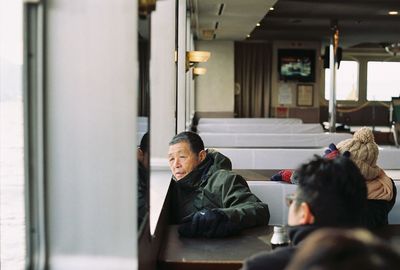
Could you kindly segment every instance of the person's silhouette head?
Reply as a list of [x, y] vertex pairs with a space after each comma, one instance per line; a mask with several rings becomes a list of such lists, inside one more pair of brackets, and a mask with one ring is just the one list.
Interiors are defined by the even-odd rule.
[[366, 204], [367, 194], [366, 183], [357, 166], [348, 157], [338, 157], [332, 160], [321, 158], [317, 156], [312, 160], [303, 165], [296, 171], [299, 183], [296, 192], [292, 197], [288, 197], [289, 207], [288, 221], [289, 225], [300, 225], [313, 224], [321, 226], [355, 226], [360, 225], [362, 212]]
[[138, 148], [137, 153], [138, 160], [147, 170], [149, 167], [149, 134], [147, 131], [143, 136], [141, 140], [140, 145]]

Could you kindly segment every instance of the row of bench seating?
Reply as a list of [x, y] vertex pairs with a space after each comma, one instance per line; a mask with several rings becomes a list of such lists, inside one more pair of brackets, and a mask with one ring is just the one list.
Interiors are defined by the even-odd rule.
[[[206, 147], [215, 148], [220, 152], [230, 158], [234, 169], [254, 170], [295, 169], [302, 163], [306, 162], [315, 155], [322, 155], [330, 143], [336, 143], [353, 137], [350, 133], [324, 133], [320, 124], [303, 124], [300, 119], [254, 118], [201, 118], [197, 126], [197, 130], [202, 138]], [[285, 195], [295, 191], [297, 185], [268, 181], [248, 181], [250, 188], [261, 200], [269, 205], [271, 216], [270, 224], [287, 224], [288, 209], [285, 203]], [[385, 170], [400, 170], [400, 149], [394, 147], [386, 146], [381, 147], [377, 164]], [[400, 195], [397, 195], [397, 202], [389, 217], [389, 222], [393, 224], [400, 224]], [[400, 175], [395, 173], [395, 177], [391, 176], [395, 181], [397, 189], [400, 190]]]
[[[330, 143], [336, 143], [353, 137], [350, 133], [315, 133], [309, 132], [309, 128], [313, 129], [317, 127], [322, 128], [319, 124], [303, 124], [301, 119], [287, 118], [283, 119], [273, 118], [200, 118], [198, 128], [207, 132], [198, 132], [207, 148], [215, 148], [230, 158], [233, 164], [233, 169], [266, 169], [287, 168], [292, 169], [311, 158], [314, 154], [321, 155]], [[384, 169], [400, 169], [400, 149], [389, 146], [384, 146], [379, 149], [378, 165]], [[279, 128], [288, 132], [276, 133]], [[207, 128], [214, 127], [212, 131]], [[233, 130], [232, 126], [238, 128]], [[295, 131], [299, 131], [296, 133], [291, 133]]]
[[260, 133], [277, 134], [296, 133], [306, 134], [311, 133], [311, 134], [320, 133], [325, 132], [320, 124], [289, 124], [279, 123], [273, 124], [257, 123], [249, 124], [245, 123], [241, 124], [233, 123], [235, 124], [223, 124], [213, 123], [211, 124], [203, 124], [197, 126], [197, 132], [200, 133]]
[[290, 133], [271, 134], [267, 133], [199, 133], [203, 140], [206, 147], [236, 147], [241, 148], [245, 147], [248, 148], [314, 148], [327, 147], [331, 142], [336, 144], [339, 142], [353, 137], [350, 133], [310, 133], [306, 134]]
[[[288, 208], [286, 205], [285, 200], [286, 195], [292, 193], [296, 190], [296, 184], [289, 184], [281, 182], [265, 181], [248, 181], [247, 182], [252, 192], [262, 201], [268, 204], [270, 213], [270, 225], [283, 224], [287, 224]], [[157, 168], [157, 170], [152, 171], [151, 178], [151, 184], [150, 205], [151, 211], [150, 216], [153, 226], [155, 226], [162, 209], [163, 201], [160, 201], [161, 198], [165, 198], [168, 188], [165, 184], [171, 176], [171, 172], [167, 166], [167, 161], [165, 160], [161, 162], [165, 165]], [[396, 203], [389, 215], [389, 224], [400, 224], [400, 192], [397, 193]], [[398, 191], [400, 191], [400, 175], [390, 175], [393, 179]]]
[[[313, 157], [313, 155], [322, 155], [326, 147], [322, 148], [306, 148], [302, 149], [292, 148], [214, 148], [226, 156], [229, 157], [232, 163], [233, 169], [295, 169], [302, 163], [307, 161]], [[395, 147], [387, 146], [379, 147], [379, 154], [377, 163], [382, 169], [400, 170], [400, 149]]]
[[206, 147], [243, 147], [266, 148], [308, 148], [325, 147], [332, 143], [337, 143], [341, 141], [352, 137], [351, 133], [329, 133], [325, 132], [320, 124], [304, 124], [301, 119], [289, 118], [291, 119], [269, 118], [201, 118], [197, 126], [196, 130], [202, 138]]

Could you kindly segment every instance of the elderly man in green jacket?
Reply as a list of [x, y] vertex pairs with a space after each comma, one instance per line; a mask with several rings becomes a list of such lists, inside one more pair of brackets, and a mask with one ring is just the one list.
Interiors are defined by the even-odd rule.
[[241, 229], [268, 224], [270, 216], [268, 206], [260, 201], [250, 190], [243, 177], [231, 171], [231, 162], [227, 157], [215, 151], [205, 150], [203, 142], [198, 134], [191, 132], [182, 132], [174, 137], [169, 144], [168, 160], [173, 175], [171, 202], [172, 214], [175, 223], [180, 223], [179, 232], [181, 236], [190, 237], [222, 237], [238, 233]]

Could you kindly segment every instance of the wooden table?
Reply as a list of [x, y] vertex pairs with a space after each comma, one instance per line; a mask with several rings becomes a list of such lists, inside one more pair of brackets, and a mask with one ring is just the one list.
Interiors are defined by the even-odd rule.
[[[270, 240], [272, 236], [273, 226], [263, 226], [242, 231], [239, 235], [231, 237], [217, 239], [195, 238], [180, 238], [177, 231], [178, 225], [169, 225], [166, 231], [166, 236], [161, 247], [159, 257], [159, 265], [161, 269], [167, 269], [176, 270], [180, 269], [191, 270], [204, 269], [202, 270], [213, 269], [223, 270], [230, 269], [238, 269], [242, 266], [242, 262], [248, 257], [262, 251], [267, 251], [271, 250]], [[373, 233], [384, 239], [389, 243], [393, 244], [395, 248], [400, 250], [400, 225], [389, 225], [378, 230]]]
[[270, 240], [272, 236], [273, 226], [263, 226], [245, 230], [238, 235], [230, 237], [217, 239], [195, 238], [180, 238], [177, 231], [178, 225], [171, 225], [167, 228], [166, 237], [160, 250], [160, 254], [159, 258], [161, 269], [217, 269], [221, 270], [230, 269], [239, 269], [242, 265], [244, 259], [258, 252], [265, 250], [271, 250]]

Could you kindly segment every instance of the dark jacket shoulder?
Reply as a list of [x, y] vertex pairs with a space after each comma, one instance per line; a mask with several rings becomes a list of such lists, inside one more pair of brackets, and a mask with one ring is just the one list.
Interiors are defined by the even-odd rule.
[[366, 206], [365, 213], [363, 216], [363, 225], [371, 229], [379, 227], [388, 224], [388, 214], [392, 209], [396, 201], [397, 191], [394, 181], [392, 179], [393, 195], [391, 201], [381, 200], [373, 200], [369, 199]]

